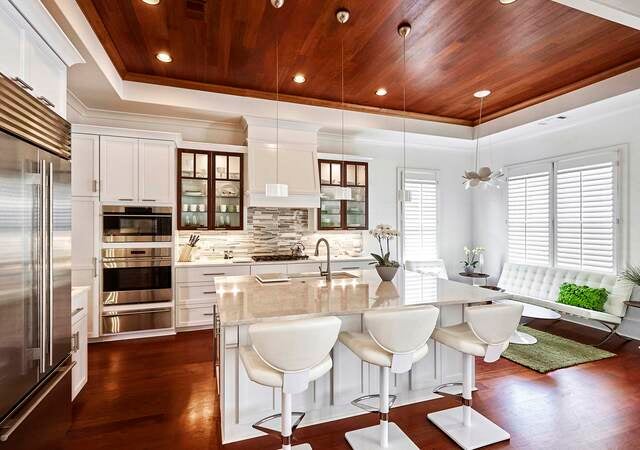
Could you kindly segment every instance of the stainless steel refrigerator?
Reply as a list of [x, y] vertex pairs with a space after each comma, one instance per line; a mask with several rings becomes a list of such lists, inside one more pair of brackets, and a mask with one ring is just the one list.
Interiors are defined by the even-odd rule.
[[71, 173], [69, 124], [19, 88], [4, 76], [0, 76], [0, 449], [53, 449], [59, 446], [71, 420], [71, 271]]

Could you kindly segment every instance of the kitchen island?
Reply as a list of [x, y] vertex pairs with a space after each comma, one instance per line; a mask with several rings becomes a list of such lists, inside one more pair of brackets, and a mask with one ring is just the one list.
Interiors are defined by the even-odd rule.
[[[222, 439], [224, 444], [262, 435], [250, 425], [266, 416], [279, 413], [280, 394], [277, 390], [252, 383], [248, 378], [239, 356], [239, 346], [250, 345], [248, 326], [255, 322], [295, 319], [334, 315], [341, 319], [343, 331], [364, 331], [362, 313], [372, 309], [395, 308], [420, 305], [433, 305], [440, 308], [439, 326], [445, 326], [463, 322], [464, 305], [487, 302], [496, 297], [495, 292], [414, 272], [399, 271], [393, 282], [382, 282], [375, 270], [334, 273], [333, 281], [328, 282], [316, 273], [290, 275], [290, 281], [263, 285], [253, 276], [216, 277], [217, 304], [215, 326], [215, 359], [220, 397]], [[363, 411], [351, 405], [350, 401], [360, 396], [378, 393], [378, 369], [363, 362], [338, 341], [332, 352], [333, 368], [329, 373], [312, 383], [307, 391], [294, 397], [293, 410], [308, 412], [302, 426], [362, 414]], [[415, 365], [409, 373], [393, 376], [391, 393], [398, 395], [396, 406], [436, 398], [431, 389], [440, 384], [462, 380], [462, 355], [431, 341], [429, 355]]]

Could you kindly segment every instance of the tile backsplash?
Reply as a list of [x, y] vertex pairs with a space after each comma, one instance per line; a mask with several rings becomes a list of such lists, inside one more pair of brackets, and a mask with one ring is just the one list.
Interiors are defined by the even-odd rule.
[[[223, 257], [225, 249], [233, 251], [234, 257], [244, 257], [254, 255], [282, 253], [290, 253], [292, 246], [297, 242], [302, 242], [306, 249], [306, 254], [313, 254], [317, 240], [322, 237], [326, 238], [330, 243], [332, 254], [338, 255], [345, 254], [360, 254], [363, 249], [363, 231], [319, 232], [309, 230], [310, 216], [315, 211], [306, 209], [280, 208], [247, 208], [247, 224], [246, 231], [232, 231], [198, 232], [200, 239], [198, 245], [200, 258], [214, 258]], [[178, 234], [178, 246], [186, 243], [191, 232], [181, 231]]]

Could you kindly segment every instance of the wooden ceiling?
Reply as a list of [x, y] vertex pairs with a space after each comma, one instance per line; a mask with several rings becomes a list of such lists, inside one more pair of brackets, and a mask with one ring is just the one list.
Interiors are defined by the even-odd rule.
[[[340, 47], [344, 37], [345, 83], [345, 101], [350, 109], [391, 114], [402, 112], [402, 40], [395, 30], [405, 20], [412, 24], [412, 32], [407, 39], [407, 110], [411, 116], [453, 123], [472, 124], [478, 117], [478, 102], [472, 95], [476, 90], [489, 89], [494, 93], [487, 99], [485, 111], [489, 120], [640, 66], [640, 31], [595, 17], [548, 0], [520, 0], [510, 5], [502, 5], [495, 0], [287, 0], [281, 9], [273, 8], [269, 0], [161, 0], [156, 7], [137, 0], [77, 0], [123, 79], [263, 98], [274, 98], [276, 79], [276, 39], [279, 34], [279, 71], [281, 100], [333, 107], [340, 105]], [[335, 13], [341, 6], [351, 10], [351, 19], [345, 26], [336, 22]], [[157, 61], [155, 56], [158, 51], [169, 51], [174, 61], [168, 64]], [[306, 74], [306, 84], [296, 84], [291, 79], [296, 72]], [[381, 98], [374, 94], [378, 87], [385, 87], [389, 94]]]

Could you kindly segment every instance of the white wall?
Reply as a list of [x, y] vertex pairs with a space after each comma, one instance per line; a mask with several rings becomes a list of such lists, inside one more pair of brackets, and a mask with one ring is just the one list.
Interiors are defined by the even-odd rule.
[[[439, 170], [440, 180], [440, 256], [445, 262], [449, 276], [454, 280], [460, 270], [459, 261], [462, 257], [463, 246], [471, 244], [471, 193], [464, 190], [461, 177], [464, 170], [470, 168], [473, 163], [473, 156], [470, 151], [422, 146], [407, 146], [407, 168], [434, 169]], [[401, 145], [387, 142], [357, 141], [345, 143], [345, 154], [363, 156], [373, 158], [369, 163], [369, 229], [380, 223], [389, 224], [398, 227], [397, 214], [397, 169], [403, 165]], [[319, 140], [319, 152], [340, 154], [340, 141], [335, 138], [328, 138], [321, 134]], [[364, 244], [365, 252], [379, 252], [376, 241], [367, 234]]]
[[[633, 108], [603, 117], [571, 125], [571, 116], [564, 122], [555, 122], [551, 126], [529, 125], [525, 133], [528, 137], [500, 142], [500, 134], [484, 140], [483, 146], [486, 150], [492, 140], [491, 152], [485, 152], [485, 163], [490, 156], [492, 167], [504, 167], [512, 164], [623, 144], [628, 144], [628, 160], [622, 166], [623, 176], [626, 176], [628, 201], [623, 207], [627, 237], [625, 245], [629, 259], [621, 263], [623, 268], [627, 263], [640, 264], [640, 108]], [[505, 200], [506, 190], [500, 191], [474, 191], [473, 196], [474, 208], [472, 233], [474, 244], [486, 247], [485, 270], [495, 278], [499, 276], [502, 265], [506, 258], [506, 215]], [[626, 334], [640, 337], [640, 315], [636, 309], [630, 311], [623, 330]]]

